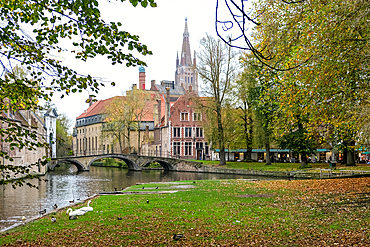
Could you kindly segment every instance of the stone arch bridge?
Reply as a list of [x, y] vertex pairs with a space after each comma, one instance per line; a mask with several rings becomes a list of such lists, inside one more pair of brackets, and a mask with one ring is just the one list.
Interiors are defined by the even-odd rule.
[[159, 163], [165, 170], [172, 171], [198, 171], [202, 166], [202, 162], [198, 162], [179, 159], [151, 156], [141, 156], [133, 154], [101, 154], [99, 155], [77, 156], [73, 156], [57, 158], [52, 158], [48, 165], [48, 169], [53, 170], [60, 163], [69, 163], [73, 164], [77, 167], [79, 171], [89, 171], [90, 167], [93, 162], [105, 158], [116, 158], [124, 161], [127, 165], [129, 170], [134, 170], [139, 171], [143, 169], [149, 163], [154, 161]]

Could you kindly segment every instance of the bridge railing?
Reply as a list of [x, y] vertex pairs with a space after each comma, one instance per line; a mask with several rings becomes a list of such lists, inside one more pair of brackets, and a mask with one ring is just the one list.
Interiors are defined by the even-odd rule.
[[161, 151], [157, 150], [159, 151], [151, 150], [141, 150], [140, 155], [145, 156], [159, 157], [170, 158], [181, 158], [180, 156], [176, 156], [170, 155], [172, 154], [168, 151]]
[[108, 153], [104, 150], [84, 150], [86, 151], [82, 151], [74, 153], [74, 156], [83, 156], [96, 155], [100, 155]]
[[[161, 151], [148, 150], [144, 151], [142, 150], [139, 154], [139, 155], [156, 157], [173, 158], [182, 158], [182, 157], [178, 155], [176, 156], [171, 156], [171, 153], [168, 151]], [[108, 152], [105, 150], [87, 150], [83, 151], [74, 153], [74, 156], [82, 156], [99, 155], [110, 154], [115, 153], [113, 154], [118, 154], [121, 152], [118, 150], [112, 150], [115, 152]], [[124, 153], [122, 154], [126, 154], [128, 153]]]

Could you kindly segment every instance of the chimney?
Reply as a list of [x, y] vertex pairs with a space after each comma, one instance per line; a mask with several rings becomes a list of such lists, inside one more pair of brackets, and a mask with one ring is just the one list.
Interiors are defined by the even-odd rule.
[[145, 68], [142, 66], [140, 66], [139, 69], [139, 89], [144, 90], [145, 90], [145, 76], [146, 78], [145, 72]]
[[168, 125], [170, 116], [170, 88], [168, 87], [166, 87], [166, 98], [165, 113], [165, 125]]
[[89, 107], [91, 107], [93, 103], [92, 97], [90, 95], [89, 98], [90, 101], [89, 102]]
[[155, 80], [151, 80], [151, 86], [150, 90], [155, 91], [156, 90], [155, 85], [156, 80], [155, 82]]
[[161, 96], [159, 100], [157, 100], [158, 112], [158, 127], [160, 125], [161, 121]]

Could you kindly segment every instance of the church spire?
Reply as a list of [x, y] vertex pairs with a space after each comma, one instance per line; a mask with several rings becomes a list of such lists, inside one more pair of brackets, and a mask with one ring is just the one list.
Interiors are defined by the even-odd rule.
[[185, 18], [185, 27], [183, 35], [183, 42], [182, 49], [182, 53], [185, 59], [184, 58], [184, 62], [182, 61], [181, 60], [181, 65], [184, 66], [192, 66], [191, 52], [190, 49], [189, 35], [187, 22], [187, 18]]

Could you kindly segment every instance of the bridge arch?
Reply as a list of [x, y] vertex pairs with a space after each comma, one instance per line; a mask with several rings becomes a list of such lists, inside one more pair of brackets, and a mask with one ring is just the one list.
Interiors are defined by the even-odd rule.
[[55, 160], [53, 163], [49, 165], [49, 169], [52, 170], [54, 170], [57, 165], [61, 163], [69, 163], [75, 165], [77, 167], [78, 171], [84, 171], [88, 170], [82, 163], [76, 160], [72, 159], [65, 159], [61, 160]]
[[174, 170], [173, 166], [170, 163], [160, 159], [156, 159], [156, 157], [151, 157], [153, 158], [149, 160], [143, 164], [142, 163], [142, 167], [144, 167], [150, 163], [152, 162], [156, 162], [160, 164], [163, 168], [165, 170]]
[[88, 169], [89, 169], [92, 163], [98, 160], [105, 158], [116, 158], [124, 161], [127, 165], [129, 170], [137, 170], [136, 168], [137, 166], [135, 162], [128, 158], [124, 156], [120, 155], [110, 154], [106, 154], [108, 155], [103, 155], [95, 158], [90, 161], [89, 161], [88, 165]]

